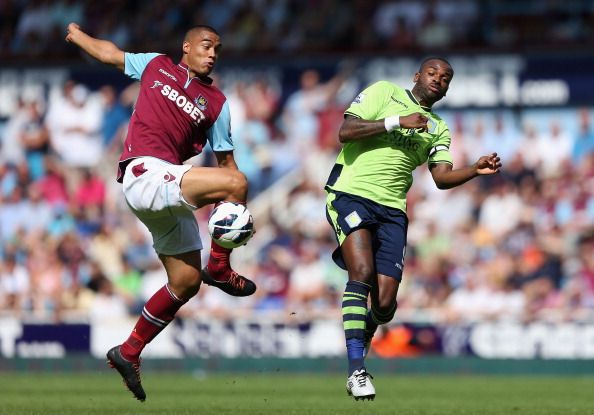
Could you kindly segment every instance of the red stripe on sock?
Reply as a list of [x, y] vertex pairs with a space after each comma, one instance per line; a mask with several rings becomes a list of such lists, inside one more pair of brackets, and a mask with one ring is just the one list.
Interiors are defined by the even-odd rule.
[[179, 309], [185, 302], [173, 297], [166, 286], [162, 286], [145, 304], [145, 310], [154, 318], [164, 322], [165, 325], [156, 324], [148, 319], [143, 315], [140, 316], [130, 336], [122, 345], [120, 350], [123, 357], [128, 360], [133, 361], [137, 361], [144, 347], [158, 335], [165, 327], [168, 323], [174, 319], [175, 315]]

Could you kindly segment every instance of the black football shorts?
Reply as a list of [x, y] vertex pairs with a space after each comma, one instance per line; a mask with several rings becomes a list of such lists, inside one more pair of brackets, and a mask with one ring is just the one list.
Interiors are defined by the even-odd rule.
[[350, 233], [361, 228], [369, 229], [373, 236], [373, 249], [375, 257], [376, 273], [390, 276], [401, 282], [405, 256], [408, 224], [406, 213], [399, 209], [384, 206], [362, 197], [341, 192], [329, 190], [326, 207], [326, 217], [334, 230], [339, 247], [333, 253], [332, 258], [338, 266], [346, 270], [346, 266], [342, 254], [340, 246]]

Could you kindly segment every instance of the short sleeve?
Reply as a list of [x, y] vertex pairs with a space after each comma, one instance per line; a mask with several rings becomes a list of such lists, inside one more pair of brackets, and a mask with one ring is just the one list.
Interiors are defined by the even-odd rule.
[[128, 76], [134, 79], [139, 80], [146, 67], [150, 61], [161, 54], [157, 53], [125, 53], [125, 66], [124, 73]]
[[450, 133], [448, 128], [446, 127], [437, 138], [433, 143], [432, 147], [430, 148], [428, 160], [428, 164], [442, 163], [446, 163], [453, 164], [453, 160], [452, 156], [450, 152], [451, 138]]
[[389, 99], [393, 88], [387, 81], [380, 81], [371, 85], [358, 94], [347, 109], [344, 114], [367, 120], [374, 120], [378, 119], [378, 115], [385, 105], [386, 99]]
[[232, 151], [234, 147], [231, 135], [230, 112], [228, 101], [225, 101], [217, 118], [217, 119], [207, 131], [207, 138], [211, 147], [214, 152]]

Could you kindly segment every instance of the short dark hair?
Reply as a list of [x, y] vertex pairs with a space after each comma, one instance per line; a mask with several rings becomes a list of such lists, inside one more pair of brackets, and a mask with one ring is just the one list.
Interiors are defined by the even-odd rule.
[[452, 70], [452, 74], [453, 72], [453, 68], [449, 61], [446, 59], [442, 57], [438, 56], [430, 56], [423, 59], [419, 67], [419, 72], [421, 72], [423, 68], [429, 61], [434, 60], [438, 60], [443, 62], [447, 64]]
[[196, 33], [205, 30], [203, 31], [208, 31], [215, 34], [220, 37], [220, 35], [216, 29], [215, 30], [212, 26], [206, 25], [204, 25], [200, 24], [202, 25], [197, 25], [188, 30], [185, 35], [184, 40], [184, 41], [188, 41], [191, 36]]

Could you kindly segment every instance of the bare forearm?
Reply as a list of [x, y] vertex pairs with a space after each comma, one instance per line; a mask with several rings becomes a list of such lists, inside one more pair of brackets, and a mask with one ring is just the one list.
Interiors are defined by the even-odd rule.
[[442, 180], [440, 189], [450, 189], [453, 187], [459, 186], [474, 178], [478, 176], [478, 174], [476, 171], [476, 167], [472, 166], [468, 166], [460, 169], [452, 170], [449, 174], [445, 175], [444, 179]]
[[450, 189], [461, 185], [467, 182], [475, 177], [479, 175], [477, 171], [476, 165], [473, 165], [461, 168], [447, 171], [442, 171], [437, 174], [433, 173], [434, 179], [436, 184], [439, 189]]
[[380, 120], [372, 121], [355, 118], [348, 118], [343, 124], [339, 132], [339, 139], [341, 143], [351, 142], [375, 136], [386, 132], [384, 120]]
[[356, 141], [388, 132], [392, 131], [399, 127], [416, 129], [420, 128], [427, 131], [427, 118], [419, 113], [413, 113], [405, 116], [390, 116], [380, 120], [365, 120], [351, 116], [347, 116], [340, 129], [339, 134], [339, 139], [341, 143]]
[[232, 151], [228, 151], [230, 152], [215, 152], [215, 156], [217, 160], [218, 167], [223, 168], [230, 168], [238, 171], [238, 167], [235, 160], [234, 159], [234, 155]]
[[493, 153], [487, 156], [481, 156], [476, 163], [470, 166], [454, 170], [451, 164], [445, 163], [436, 163], [430, 166], [432, 176], [436, 184], [439, 189], [449, 189], [460, 185], [479, 175], [490, 175], [498, 173], [502, 165], [500, 158], [497, 155], [497, 153]]
[[124, 52], [119, 49], [113, 42], [105, 40], [93, 38], [78, 28], [78, 26], [74, 24], [70, 24], [68, 28], [69, 32], [66, 38], [67, 41], [73, 43], [79, 47], [92, 57], [97, 60], [105, 64], [113, 65], [119, 69], [124, 71]]

